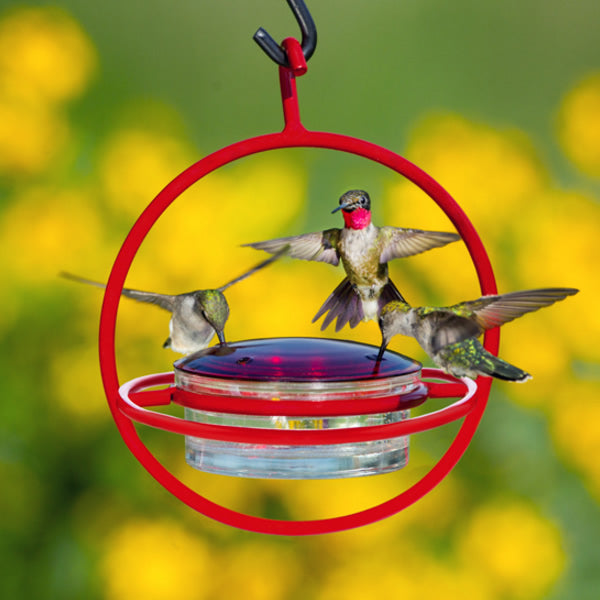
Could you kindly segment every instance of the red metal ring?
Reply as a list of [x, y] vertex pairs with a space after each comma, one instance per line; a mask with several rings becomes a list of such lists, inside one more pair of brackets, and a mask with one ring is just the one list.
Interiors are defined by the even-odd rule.
[[[300, 121], [294, 74], [284, 68], [279, 68], [285, 125], [281, 133], [267, 134], [238, 142], [215, 152], [189, 167], [164, 188], [141, 214], [123, 243], [109, 277], [102, 307], [99, 340], [100, 364], [105, 391], [113, 417], [126, 444], [139, 461], [157, 481], [178, 498], [202, 514], [232, 526], [256, 532], [286, 535], [304, 535], [334, 532], [369, 524], [399, 512], [433, 489], [453, 468], [470, 443], [485, 408], [491, 385], [491, 378], [480, 378], [472, 409], [467, 415], [454, 441], [436, 465], [420, 480], [411, 487], [390, 500], [359, 512], [331, 518], [305, 521], [286, 521], [243, 514], [210, 501], [181, 482], [160, 463], [142, 442], [130, 418], [122, 413], [115, 353], [115, 337], [116, 319], [120, 296], [131, 263], [149, 230], [172, 202], [184, 191], [197, 181], [218, 168], [252, 154], [291, 147], [323, 148], [353, 154], [381, 164], [409, 179], [431, 197], [452, 221], [467, 247], [476, 269], [483, 294], [496, 294], [495, 278], [487, 254], [475, 229], [461, 208], [439, 184], [423, 171], [402, 157], [378, 145], [345, 135], [306, 130]], [[499, 342], [499, 327], [485, 333], [484, 346], [490, 352], [497, 354]]]
[[[476, 384], [469, 379], [462, 380], [467, 393], [459, 401], [436, 411], [399, 422], [379, 425], [347, 428], [342, 429], [304, 430], [269, 429], [206, 424], [148, 410], [140, 406], [131, 398], [131, 394], [147, 387], [173, 382], [173, 373], [166, 373], [137, 378], [125, 384], [119, 389], [120, 399], [119, 408], [126, 415], [137, 422], [170, 432], [188, 436], [240, 443], [284, 445], [320, 445], [362, 442], [394, 438], [429, 430], [462, 418], [471, 411], [475, 404]], [[459, 381], [439, 371], [430, 369], [432, 377], [445, 378], [451, 381]], [[304, 414], [308, 410], [305, 401]], [[271, 414], [273, 409], [271, 402]]]

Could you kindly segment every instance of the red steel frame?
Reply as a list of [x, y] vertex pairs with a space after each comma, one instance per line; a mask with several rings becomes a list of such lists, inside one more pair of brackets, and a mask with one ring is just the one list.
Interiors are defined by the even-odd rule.
[[[182, 193], [201, 178], [227, 164], [249, 155], [277, 149], [296, 147], [324, 148], [356, 155], [381, 164], [407, 178], [431, 197], [450, 219], [463, 239], [476, 269], [482, 294], [497, 294], [495, 279], [489, 259], [478, 234], [462, 209], [442, 187], [422, 170], [402, 157], [378, 145], [349, 136], [308, 130], [301, 124], [295, 77], [306, 73], [306, 64], [298, 41], [288, 37], [283, 43], [291, 68], [278, 67], [285, 125], [281, 132], [263, 135], [238, 142], [217, 151], [189, 167], [165, 187], [146, 208], [132, 227], [117, 256], [108, 280], [101, 313], [99, 339], [100, 366], [107, 400], [117, 426], [127, 446], [146, 470], [165, 488], [192, 508], [208, 517], [241, 529], [257, 532], [284, 535], [308, 535], [334, 532], [366, 525], [390, 516], [409, 506], [434, 488], [454, 467], [467, 448], [476, 430], [486, 406], [492, 382], [491, 378], [478, 378], [476, 391], [471, 389], [466, 397], [445, 409], [392, 426], [393, 435], [403, 435], [427, 429], [464, 417], [458, 434], [446, 452], [425, 476], [411, 487], [388, 501], [355, 513], [326, 519], [295, 521], [271, 519], [241, 513], [212, 502], [181, 482], [158, 461], [140, 439], [132, 420], [180, 433], [225, 439], [229, 433], [210, 431], [208, 426], [145, 410], [140, 407], [167, 403], [172, 399], [168, 391], [141, 391], [144, 386], [139, 380], [124, 385], [121, 393], [115, 354], [116, 316], [122, 290], [134, 257], [150, 229], [172, 202]], [[361, 428], [353, 428], [351, 432], [284, 430], [275, 431], [272, 441], [261, 438], [264, 443], [285, 443], [280, 435], [293, 436], [292, 443], [334, 443], [330, 440], [353, 441]], [[454, 382], [443, 384], [427, 384], [430, 396], [449, 397], [464, 394], [465, 384], [436, 370], [424, 370], [424, 376]], [[499, 327], [485, 333], [484, 348], [497, 355], [499, 344]], [[165, 374], [141, 378], [147, 386], [173, 381]], [[361, 435], [393, 436], [388, 424], [386, 429]], [[327, 434], [332, 439], [315, 438], [315, 434]], [[242, 432], [242, 436], [256, 436], [256, 431]], [[259, 430], [262, 437], [266, 430]]]

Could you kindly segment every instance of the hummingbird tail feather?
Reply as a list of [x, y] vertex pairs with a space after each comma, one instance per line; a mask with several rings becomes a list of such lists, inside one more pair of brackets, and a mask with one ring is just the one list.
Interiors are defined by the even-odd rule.
[[446, 346], [437, 352], [434, 357], [434, 362], [448, 372], [456, 376], [464, 376], [475, 377], [479, 375], [485, 375], [508, 381], [524, 382], [531, 377], [528, 373], [509, 363], [497, 357], [485, 349], [475, 337], [453, 343]]
[[333, 291], [323, 304], [311, 322], [316, 322], [321, 316], [326, 315], [320, 329], [324, 330], [332, 321], [337, 319], [335, 329], [338, 331], [348, 324], [353, 328], [362, 320], [363, 316], [362, 304], [358, 295], [347, 277], [342, 280], [342, 281]]
[[509, 381], [524, 382], [531, 378], [530, 374], [515, 366], [487, 352], [485, 357], [478, 366], [482, 372], [493, 377], [504, 380]]

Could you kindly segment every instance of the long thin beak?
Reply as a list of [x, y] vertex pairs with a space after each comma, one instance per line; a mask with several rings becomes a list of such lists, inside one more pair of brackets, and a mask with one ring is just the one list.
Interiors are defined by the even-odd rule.
[[341, 204], [333, 210], [331, 212], [332, 214], [340, 210], [345, 209], [351, 206], [351, 203], [344, 203], [342, 204]]
[[380, 362], [382, 360], [383, 356], [389, 342], [387, 340], [383, 339], [376, 360], [376, 362]]
[[226, 343], [224, 332], [222, 331], [217, 330], [216, 332], [220, 343], [221, 345], [225, 345]]

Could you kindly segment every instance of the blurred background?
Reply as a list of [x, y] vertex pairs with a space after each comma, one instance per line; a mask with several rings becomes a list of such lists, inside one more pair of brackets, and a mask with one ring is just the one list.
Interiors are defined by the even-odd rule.
[[[103, 395], [96, 354], [101, 291], [58, 278], [61, 269], [105, 282], [123, 239], [142, 210], [175, 175], [204, 156], [232, 142], [283, 128], [276, 67], [251, 39], [259, 25], [277, 40], [300, 33], [284, 0], [65, 2], [0, 2], [0, 253], [4, 283], [0, 288], [1, 387], [0, 430], [0, 590], [5, 598], [192, 600], [244, 597], [249, 600], [370, 598], [595, 599], [600, 588], [600, 402], [600, 319], [593, 299], [600, 295], [598, 236], [600, 232], [600, 63], [597, 2], [389, 0], [308, 2], [320, 37], [307, 74], [298, 80], [301, 115], [307, 128], [351, 135], [385, 146], [422, 167], [453, 195], [475, 225], [489, 253], [501, 292], [543, 286], [573, 286], [582, 291], [576, 296], [503, 327], [500, 355], [534, 375], [526, 384], [495, 383], [485, 416], [468, 451], [448, 478], [420, 502], [388, 520], [358, 530], [306, 538], [271, 537], [238, 531], [194, 513], [158, 485], [135, 460], [120, 438]], [[246, 158], [202, 178], [164, 213], [136, 256], [126, 282], [130, 287], [172, 293], [219, 286], [263, 258], [242, 243], [341, 225], [340, 214], [330, 215], [343, 191], [359, 187], [372, 193], [375, 223], [432, 229], [453, 227], [434, 202], [395, 172], [347, 154], [299, 148]], [[350, 481], [272, 482], [199, 474], [184, 463], [182, 438], [139, 428], [145, 443], [183, 480], [214, 501], [262, 517], [305, 519], [345, 514], [388, 499], [425, 474], [449, 445], [457, 427], [411, 437], [411, 463], [399, 473]], [[329, 265], [283, 260], [228, 291], [232, 314], [226, 330], [229, 340], [286, 335], [342, 337], [378, 345], [380, 337], [375, 322], [338, 333], [322, 332], [310, 319], [343, 275]], [[461, 243], [392, 264], [392, 279], [411, 303], [445, 305], [479, 296], [476, 273]], [[167, 335], [168, 313], [125, 300], [118, 311], [117, 350], [120, 380], [169, 370], [177, 355], [161, 347]], [[397, 337], [390, 347], [430, 364], [413, 341]]]

